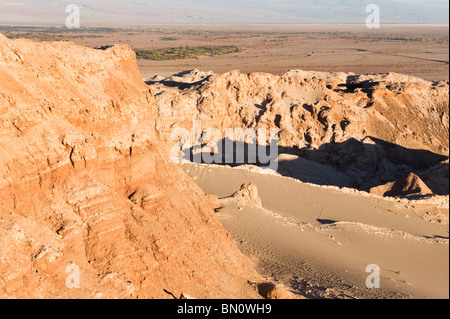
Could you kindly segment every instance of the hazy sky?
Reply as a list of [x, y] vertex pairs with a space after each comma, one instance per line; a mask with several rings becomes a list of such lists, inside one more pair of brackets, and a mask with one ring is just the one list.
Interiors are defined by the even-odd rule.
[[364, 23], [367, 15], [365, 9], [367, 5], [372, 3], [380, 5], [381, 17], [383, 23], [449, 23], [449, 0], [291, 0], [89, 0], [0, 0], [0, 24], [62, 24], [66, 15], [65, 7], [73, 2], [81, 7], [82, 23], [86, 24], [107, 23], [153, 24], [162, 23], [289, 23]]

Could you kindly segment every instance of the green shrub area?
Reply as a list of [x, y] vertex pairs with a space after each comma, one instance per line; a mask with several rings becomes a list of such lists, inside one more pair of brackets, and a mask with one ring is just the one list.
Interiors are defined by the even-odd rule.
[[175, 37], [171, 37], [167, 36], [168, 37], [161, 37], [160, 39], [163, 41], [175, 41], [179, 39]]
[[103, 32], [108, 32], [109, 29], [105, 28], [90, 28], [72, 29], [52, 27], [28, 27], [20, 26], [16, 27], [10, 26], [0, 26], [0, 32], [4, 34], [7, 38], [12, 39], [18, 39], [22, 38], [40, 41], [67, 41], [76, 39], [89, 38], [99, 38], [103, 36], [96, 33]]
[[136, 54], [139, 59], [155, 60], [156, 61], [169, 60], [186, 59], [195, 58], [199, 56], [214, 56], [230, 54], [239, 52], [239, 48], [236, 46], [205, 46], [191, 47], [188, 46], [184, 47], [180, 47], [157, 49], [139, 49], [135, 50]]
[[21, 38], [40, 41], [68, 41], [76, 39], [91, 38], [99, 38], [103, 36], [90, 34], [88, 35], [69, 35], [55, 34], [40, 32], [29, 32], [27, 33], [6, 33], [4, 34], [7, 38], [12, 39], [21, 39]]

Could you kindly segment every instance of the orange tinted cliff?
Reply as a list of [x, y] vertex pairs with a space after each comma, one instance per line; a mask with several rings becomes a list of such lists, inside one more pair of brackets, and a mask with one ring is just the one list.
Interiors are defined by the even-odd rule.
[[[125, 46], [115, 46], [103, 51], [77, 46], [69, 42], [37, 44], [26, 40], [10, 41], [0, 34], [0, 297], [25, 298], [170, 298], [184, 294], [196, 298], [257, 298], [257, 291], [247, 282], [260, 280], [251, 263], [240, 252], [214, 215], [213, 204], [189, 177], [169, 161], [168, 148], [161, 142], [155, 129], [155, 99], [141, 79], [132, 50]], [[66, 268], [73, 263], [80, 268], [80, 289], [68, 289]]]

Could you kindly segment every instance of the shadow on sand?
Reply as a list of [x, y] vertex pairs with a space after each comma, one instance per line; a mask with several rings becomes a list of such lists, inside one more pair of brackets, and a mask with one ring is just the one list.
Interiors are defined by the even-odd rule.
[[[405, 174], [413, 173], [420, 174], [442, 162], [448, 160], [448, 157], [425, 150], [410, 149], [372, 137], [367, 137], [361, 141], [350, 139], [342, 143], [333, 143], [325, 144], [317, 149], [304, 148], [300, 149], [282, 147], [278, 147], [274, 150], [268, 147], [223, 139], [218, 143], [217, 153], [201, 152], [205, 145], [184, 150], [184, 159], [193, 162], [211, 164], [211, 155], [216, 155], [213, 164], [226, 165], [233, 167], [244, 165], [255, 165], [266, 169], [271, 162], [272, 169], [276, 160], [276, 171], [281, 175], [297, 179], [304, 182], [322, 185], [344, 187], [367, 191], [374, 187], [394, 181]], [[440, 189], [432, 189], [437, 195], [448, 195], [448, 186], [444, 192]], [[255, 149], [266, 155], [262, 161], [257, 153], [255, 159]], [[226, 146], [229, 142], [233, 147], [231, 153]], [[266, 161], [270, 157], [270, 163]]]

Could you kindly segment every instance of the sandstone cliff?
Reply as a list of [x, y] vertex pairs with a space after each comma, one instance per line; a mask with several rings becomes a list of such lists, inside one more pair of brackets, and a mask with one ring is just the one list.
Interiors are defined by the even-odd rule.
[[[213, 204], [187, 175], [169, 161], [166, 146], [161, 142], [155, 129], [157, 115], [154, 97], [140, 77], [133, 52], [126, 46], [114, 46], [103, 51], [77, 46], [69, 42], [37, 44], [26, 40], [10, 41], [0, 34], [0, 297], [25, 298], [170, 298], [188, 295], [197, 298], [257, 298], [257, 291], [247, 282], [260, 280], [251, 263], [240, 252], [214, 215]], [[66, 286], [67, 266], [74, 264], [80, 268], [80, 289], [70, 289]]]
[[282, 171], [291, 172], [293, 177], [308, 182], [358, 188], [367, 191], [371, 188], [394, 180], [402, 175], [430, 168], [449, 158], [449, 85], [445, 82], [430, 82], [417, 78], [393, 73], [373, 75], [292, 71], [278, 76], [264, 73], [245, 74], [235, 71], [220, 75], [195, 70], [165, 79], [148, 80], [156, 97], [158, 112], [156, 127], [166, 141], [170, 141], [171, 128], [180, 127], [192, 130], [192, 119], [202, 120], [202, 129], [217, 128], [223, 132], [227, 128], [276, 128], [279, 132], [279, 152], [301, 156], [296, 160], [292, 160], [288, 168], [282, 166]]

